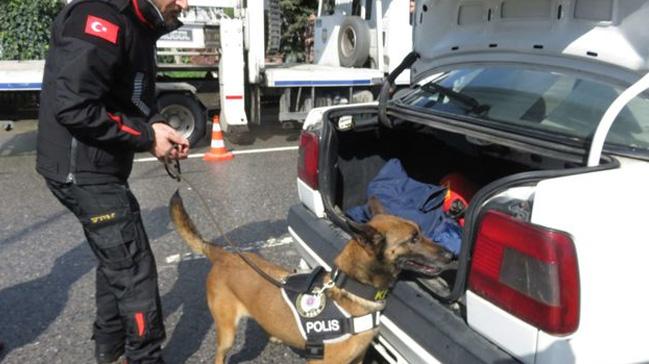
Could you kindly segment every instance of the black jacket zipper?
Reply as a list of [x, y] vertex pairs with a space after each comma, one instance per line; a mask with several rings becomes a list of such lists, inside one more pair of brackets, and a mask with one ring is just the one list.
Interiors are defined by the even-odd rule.
[[70, 155], [70, 166], [68, 175], [66, 179], [66, 183], [71, 183], [76, 184], [76, 178], [74, 173], [76, 172], [76, 163], [77, 157], [78, 143], [77, 139], [73, 137], [71, 142]]

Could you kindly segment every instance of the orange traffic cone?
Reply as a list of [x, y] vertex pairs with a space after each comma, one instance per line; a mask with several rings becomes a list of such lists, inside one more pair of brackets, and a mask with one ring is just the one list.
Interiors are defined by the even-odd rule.
[[220, 125], [220, 119], [218, 115], [213, 115], [213, 126], [210, 151], [204, 155], [203, 160], [208, 161], [221, 161], [233, 159], [234, 155], [230, 152], [229, 152], [225, 146], [224, 142], [223, 135]]

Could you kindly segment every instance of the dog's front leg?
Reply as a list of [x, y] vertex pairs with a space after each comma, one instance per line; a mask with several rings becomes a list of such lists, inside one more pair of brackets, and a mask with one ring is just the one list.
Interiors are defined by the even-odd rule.
[[365, 351], [350, 363], [352, 364], [359, 364], [363, 363], [364, 358], [366, 354], [367, 350], [365, 350]]

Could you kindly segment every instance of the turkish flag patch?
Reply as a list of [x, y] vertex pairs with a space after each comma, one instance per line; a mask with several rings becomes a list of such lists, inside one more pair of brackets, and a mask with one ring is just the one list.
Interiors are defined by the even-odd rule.
[[85, 29], [85, 33], [94, 36], [101, 38], [105, 40], [114, 44], [117, 44], [117, 39], [119, 30], [119, 26], [116, 25], [104, 19], [90, 15], [87, 18]]

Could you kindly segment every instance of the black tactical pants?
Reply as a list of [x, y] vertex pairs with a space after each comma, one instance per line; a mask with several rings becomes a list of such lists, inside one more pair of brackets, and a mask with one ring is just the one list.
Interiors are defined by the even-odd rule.
[[63, 184], [47, 180], [47, 185], [54, 194], [80, 221], [89, 244], [98, 261], [96, 272], [96, 317], [93, 336], [97, 343], [112, 345], [125, 345], [126, 356], [129, 364], [162, 363], [161, 346], [165, 336], [157, 279], [156, 265], [142, 221], [138, 202], [126, 184], [115, 183], [98, 185]]

